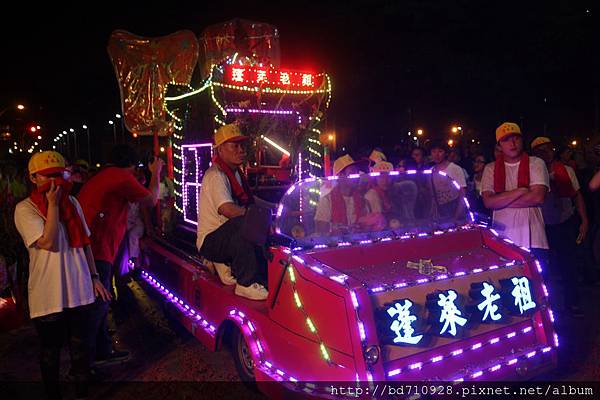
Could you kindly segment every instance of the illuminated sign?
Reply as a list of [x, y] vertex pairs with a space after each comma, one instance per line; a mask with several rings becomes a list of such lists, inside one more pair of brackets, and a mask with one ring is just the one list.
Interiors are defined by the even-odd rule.
[[423, 336], [423, 335], [412, 336], [415, 331], [411, 324], [416, 321], [417, 317], [411, 314], [411, 308], [413, 304], [410, 300], [404, 298], [404, 304], [400, 304], [400, 302], [395, 303], [394, 306], [387, 309], [387, 313], [394, 319], [390, 326], [390, 328], [396, 335], [393, 340], [394, 343], [398, 343], [415, 344], [419, 343]]
[[462, 297], [454, 289], [440, 290], [427, 294], [425, 308], [428, 313], [419, 312], [420, 307], [410, 299], [405, 298], [393, 301], [377, 311], [378, 319], [378, 327], [383, 343], [395, 345], [417, 345], [426, 346], [430, 341], [425, 339], [429, 336], [443, 336], [452, 338], [459, 337], [468, 329], [471, 322], [475, 324], [486, 323], [506, 323], [509, 315], [524, 317], [535, 311], [537, 306], [533, 299], [529, 278], [522, 276], [516, 276], [511, 278], [499, 280], [502, 289], [498, 290], [491, 282], [476, 282], [471, 284], [467, 304], [463, 304]]
[[322, 75], [308, 72], [285, 70], [277, 70], [269, 67], [247, 66], [228, 64], [224, 70], [224, 81], [228, 84], [242, 86], [262, 86], [274, 88], [308, 90], [312, 90], [321, 86], [322, 82]]

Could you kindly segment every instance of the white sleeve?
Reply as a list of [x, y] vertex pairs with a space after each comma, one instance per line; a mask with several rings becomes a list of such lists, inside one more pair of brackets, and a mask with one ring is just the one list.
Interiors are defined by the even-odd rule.
[[230, 185], [226, 175], [218, 171], [213, 171], [215, 172], [205, 176], [202, 182], [204, 188], [203, 195], [208, 195], [210, 198], [210, 203], [214, 205], [216, 210], [225, 203], [235, 203], [231, 193]]
[[530, 185], [544, 185], [548, 188], [550, 188], [549, 179], [549, 175], [546, 166], [545, 162], [541, 159], [536, 157], [530, 157]]
[[327, 222], [331, 222], [332, 217], [331, 208], [331, 195], [326, 195], [319, 200], [316, 211], [315, 218], [316, 221]]
[[450, 170], [448, 171], [451, 178], [455, 180], [459, 185], [461, 188], [465, 188], [467, 186], [466, 181], [466, 177], [465, 172], [462, 167], [458, 166], [459, 165], [454, 164]]
[[31, 205], [26, 203], [27, 200], [18, 204], [15, 209], [14, 220], [16, 227], [24, 242], [26, 247], [32, 247], [43, 234], [45, 221], [36, 209]]
[[571, 183], [575, 191], [579, 191], [580, 189], [580, 185], [578, 181], [578, 179], [575, 172], [572, 167], [568, 166], [565, 166], [571, 181]]
[[382, 211], [382, 207], [380, 199], [376, 191], [372, 189], [370, 189], [364, 196], [367, 204], [371, 213], [381, 213]]
[[493, 162], [487, 164], [484, 169], [481, 182], [481, 193], [488, 192], [495, 193], [494, 188], [494, 173], [495, 163]]
[[92, 235], [88, 227], [82, 210], [78, 201], [75, 197], [71, 196], [69, 196], [69, 197], [71, 201], [75, 206], [82, 222], [83, 226], [85, 232], [88, 237]]

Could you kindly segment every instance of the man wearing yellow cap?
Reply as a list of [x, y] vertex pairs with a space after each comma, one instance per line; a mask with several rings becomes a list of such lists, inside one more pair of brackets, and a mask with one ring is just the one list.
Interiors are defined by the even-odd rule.
[[499, 230], [503, 230], [503, 234], [519, 245], [533, 250], [548, 249], [541, 208], [549, 188], [548, 173], [544, 162], [540, 158], [528, 156], [523, 150], [522, 132], [516, 123], [505, 122], [496, 129], [496, 141], [502, 151], [497, 157], [495, 162], [489, 164], [485, 167], [481, 183], [483, 200], [486, 207], [493, 210], [493, 222]]
[[[354, 225], [369, 226], [381, 225], [381, 218], [374, 219], [375, 213], [369, 214], [364, 195], [365, 195], [367, 188], [361, 188], [357, 181], [349, 179], [338, 179], [329, 191], [321, 187], [321, 196], [315, 212], [315, 230], [322, 234], [332, 232], [337, 234]], [[333, 167], [334, 175], [343, 178], [366, 171], [369, 166], [369, 160], [363, 159], [356, 161], [347, 153], [335, 160]]]
[[[574, 317], [582, 317], [579, 294], [577, 290], [577, 279], [576, 266], [573, 261], [576, 253], [576, 246], [583, 241], [587, 233], [589, 224], [585, 204], [575, 172], [570, 166], [564, 165], [561, 161], [557, 160], [553, 145], [550, 139], [546, 137], [536, 137], [531, 144], [532, 152], [546, 163], [549, 172], [551, 189], [550, 193], [546, 196], [542, 209], [550, 251], [552, 255], [549, 259], [552, 266], [561, 274], [563, 281], [565, 305]], [[574, 214], [574, 203], [579, 215]]]
[[[214, 136], [215, 155], [212, 161], [212, 166], [205, 172], [200, 193], [197, 236], [197, 248], [204, 257], [220, 265], [217, 269], [222, 283], [235, 286], [234, 294], [254, 300], [265, 300], [269, 294], [266, 288], [267, 279], [266, 272], [267, 262], [262, 253], [262, 249], [245, 238], [242, 234], [243, 218], [249, 206], [256, 202], [245, 175], [240, 168], [245, 161], [246, 155], [245, 145], [249, 137], [243, 135], [236, 123], [219, 127]], [[230, 268], [221, 264], [231, 264]]]
[[64, 179], [65, 161], [61, 154], [53, 151], [34, 153], [28, 164], [30, 179], [34, 186], [29, 197], [17, 204], [14, 217], [16, 227], [29, 253], [29, 272], [28, 293], [30, 316], [41, 340], [41, 352], [40, 363], [46, 391], [49, 398], [60, 398], [59, 377], [60, 353], [65, 332], [69, 335], [71, 353], [72, 373], [78, 383], [78, 396], [85, 395], [89, 369], [89, 328], [90, 306], [98, 295], [104, 301], [110, 300], [110, 295], [99, 280], [90, 245], [90, 232], [85, 221], [83, 212], [77, 200], [69, 194], [72, 184]]

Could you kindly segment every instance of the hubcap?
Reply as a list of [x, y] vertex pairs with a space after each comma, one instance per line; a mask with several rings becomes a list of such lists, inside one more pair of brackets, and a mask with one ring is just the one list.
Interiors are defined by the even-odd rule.
[[239, 353], [242, 364], [248, 375], [254, 376], [253, 370], [254, 368], [254, 363], [250, 351], [242, 334], [239, 334]]

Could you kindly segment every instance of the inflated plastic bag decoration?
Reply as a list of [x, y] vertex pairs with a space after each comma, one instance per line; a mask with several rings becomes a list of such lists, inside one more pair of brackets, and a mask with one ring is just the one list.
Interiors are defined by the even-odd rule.
[[279, 32], [275, 26], [241, 19], [235, 19], [226, 22], [209, 26], [202, 33], [199, 39], [202, 50], [200, 61], [201, 72], [203, 79], [209, 75], [211, 65], [221, 63], [227, 57], [237, 53], [241, 57], [248, 57], [259, 63], [267, 65], [271, 64], [275, 67], [279, 67], [280, 61]]
[[167, 122], [163, 105], [165, 88], [168, 83], [183, 84], [189, 84], [198, 58], [198, 42], [193, 32], [185, 30], [157, 38], [149, 38], [138, 36], [122, 30], [116, 30], [111, 35], [108, 46], [108, 52], [115, 70], [119, 84], [125, 124], [128, 130], [139, 135], [151, 135], [156, 131], [161, 136], [169, 135], [172, 130], [172, 122]]

